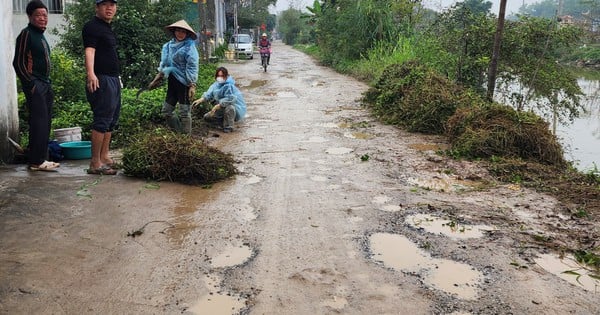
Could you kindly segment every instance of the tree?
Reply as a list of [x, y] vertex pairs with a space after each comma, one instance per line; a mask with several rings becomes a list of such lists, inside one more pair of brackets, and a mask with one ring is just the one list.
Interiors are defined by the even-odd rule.
[[301, 19], [302, 12], [296, 9], [291, 8], [281, 12], [278, 21], [278, 30], [282, 37], [282, 40], [285, 44], [292, 45], [300, 43], [302, 36], [308, 32], [309, 28], [307, 24]]
[[238, 24], [240, 28], [254, 29], [258, 27], [263, 23], [268, 23], [270, 14], [268, 11], [269, 6], [276, 4], [277, 0], [258, 0], [248, 1], [242, 0], [239, 2], [240, 6], [238, 8]]
[[[118, 51], [122, 70], [122, 80], [125, 86], [134, 88], [145, 86], [154, 76], [159, 63], [162, 44], [169, 40], [170, 36], [165, 32], [164, 27], [178, 20], [183, 16], [186, 9], [186, 0], [160, 0], [156, 2], [151, 2], [147, 0], [130, 0], [126, 1], [119, 1], [117, 14], [112, 23], [119, 43]], [[86, 1], [80, 1], [67, 6], [64, 17], [66, 21], [64, 28], [59, 34], [60, 38], [59, 46], [83, 64], [83, 47], [81, 32], [84, 24], [95, 15], [95, 8], [93, 3]]]

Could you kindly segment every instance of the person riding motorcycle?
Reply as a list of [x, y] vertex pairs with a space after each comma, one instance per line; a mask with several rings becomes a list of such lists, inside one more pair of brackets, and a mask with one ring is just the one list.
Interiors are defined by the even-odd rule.
[[270, 64], [271, 47], [271, 43], [268, 39], [266, 33], [263, 33], [258, 43], [260, 54], [267, 54], [267, 64]]

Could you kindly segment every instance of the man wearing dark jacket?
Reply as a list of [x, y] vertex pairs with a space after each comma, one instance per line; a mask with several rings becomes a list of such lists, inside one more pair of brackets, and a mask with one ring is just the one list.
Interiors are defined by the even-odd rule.
[[26, 98], [26, 107], [29, 113], [29, 149], [28, 156], [29, 170], [36, 171], [55, 171], [59, 164], [46, 160], [48, 153], [48, 141], [50, 133], [54, 96], [49, 78], [51, 69], [50, 50], [48, 43], [44, 35], [48, 21], [48, 8], [39, 0], [33, 0], [25, 7], [29, 22], [28, 26], [21, 31], [16, 40], [16, 45], [13, 66], [20, 81]]

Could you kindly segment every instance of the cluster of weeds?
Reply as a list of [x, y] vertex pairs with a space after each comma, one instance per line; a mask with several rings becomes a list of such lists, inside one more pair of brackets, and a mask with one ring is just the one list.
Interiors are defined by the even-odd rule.
[[188, 135], [179, 134], [163, 128], [159, 128], [136, 134], [130, 144], [123, 149], [122, 163], [125, 174], [136, 177], [154, 180], [165, 180], [197, 185], [204, 185], [216, 182], [230, 177], [236, 174], [233, 157], [207, 145], [203, 141]]

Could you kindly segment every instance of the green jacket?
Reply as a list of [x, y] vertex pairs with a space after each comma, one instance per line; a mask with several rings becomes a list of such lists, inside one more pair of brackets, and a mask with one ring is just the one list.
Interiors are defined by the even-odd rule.
[[44, 35], [44, 31], [28, 23], [28, 26], [21, 31], [16, 40], [15, 54], [13, 61], [13, 66], [17, 75], [21, 81], [23, 89], [31, 89], [35, 79], [50, 83], [51, 60], [50, 59], [50, 48]]

